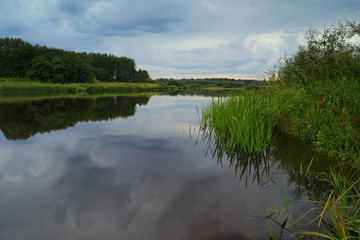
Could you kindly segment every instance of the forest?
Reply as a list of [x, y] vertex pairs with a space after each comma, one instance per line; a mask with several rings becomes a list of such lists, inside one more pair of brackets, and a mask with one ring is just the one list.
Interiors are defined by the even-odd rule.
[[84, 83], [100, 81], [101, 82], [144, 82], [150, 79], [148, 72], [141, 69], [137, 70], [134, 59], [126, 57], [118, 57], [110, 54], [78, 52], [52, 48], [45, 46], [33, 45], [19, 38], [7, 38], [0, 38], [0, 77], [9, 78], [27, 78], [43, 82], [54, 83]]

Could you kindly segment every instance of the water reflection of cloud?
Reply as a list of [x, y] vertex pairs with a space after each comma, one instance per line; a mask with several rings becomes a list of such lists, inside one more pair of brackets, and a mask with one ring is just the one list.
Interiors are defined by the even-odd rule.
[[249, 224], [244, 224], [251, 208], [251, 204], [240, 191], [236, 191], [236, 186], [229, 182], [229, 179], [218, 173], [211, 174], [202, 174], [195, 178], [188, 179], [183, 182], [183, 187], [173, 196], [172, 200], [168, 202], [162, 215], [157, 221], [158, 229], [158, 233], [161, 239], [172, 239], [175, 232], [178, 239], [197, 240], [216, 239], [229, 239], [244, 240], [249, 239], [245, 235], [251, 233], [252, 236], [257, 236], [257, 239], [263, 239], [264, 234], [253, 233]]
[[[195, 102], [185, 100], [186, 104], [179, 99], [167, 106], [168, 98], [154, 98], [159, 105], [148, 109], [155, 102], [151, 102], [145, 107], [139, 107], [135, 116], [130, 119], [117, 119], [107, 122], [78, 123], [74, 128], [38, 135], [26, 141], [10, 142], [1, 142], [0, 153], [3, 153], [0, 162], [0, 206], [7, 206], [0, 209], [0, 228], [5, 239], [107, 239], [192, 240], [245, 239], [250, 236], [256, 239], [268, 238], [268, 234], [260, 231], [264, 226], [249, 226], [247, 216], [265, 209], [270, 201], [277, 203], [283, 201], [283, 187], [261, 188], [255, 183], [250, 183], [246, 189], [244, 182], [239, 183], [227, 161], [223, 163], [223, 168], [216, 166], [216, 159], [211, 159], [211, 154], [205, 155], [206, 143], [199, 140], [198, 144], [194, 146], [196, 139], [189, 140], [188, 134], [182, 132], [185, 118], [195, 122], [198, 118], [195, 108]], [[287, 177], [282, 174], [280, 183], [286, 183]], [[160, 105], [164, 100], [166, 107]]]
[[116, 226], [134, 236], [134, 231], [144, 220], [149, 227], [153, 221], [156, 225], [148, 228], [149, 232], [156, 231], [149, 239], [209, 239], [226, 236], [234, 238], [244, 235], [234, 234], [228, 231], [246, 231], [241, 225], [246, 217], [254, 210], [254, 206], [248, 206], [249, 203], [239, 190], [245, 188], [233, 182], [232, 176], [223, 175], [223, 169], [215, 168], [206, 161], [195, 160], [204, 154], [200, 151], [196, 155], [188, 153], [191, 143], [179, 138], [148, 138], [138, 135], [99, 135], [95, 138], [85, 138], [79, 139], [74, 147], [77, 151], [76, 155], [66, 158], [63, 174], [56, 183], [56, 190], [60, 195], [53, 208], [53, 218], [57, 224], [68, 224], [73, 220], [76, 226], [86, 234], [101, 226], [101, 222]]
[[181, 234], [180, 239], [204, 239], [209, 236], [224, 229], [224, 225], [226, 221], [226, 217], [223, 211], [220, 211], [221, 198], [218, 194], [209, 196], [206, 192], [216, 184], [218, 179], [214, 176], [210, 176], [205, 178], [191, 180], [187, 182], [181, 191], [179, 191], [169, 205], [162, 217], [158, 220], [159, 232], [164, 238], [171, 238], [173, 232], [177, 232]]
[[96, 223], [96, 219], [100, 217], [111, 223], [116, 223], [119, 227], [126, 228], [131, 222], [136, 215], [140, 207], [134, 200], [131, 195], [131, 183], [125, 178], [119, 183], [119, 177], [114, 169], [106, 168], [98, 166], [86, 155], [77, 155], [67, 161], [63, 176], [61, 177], [56, 185], [57, 190], [62, 193], [62, 198], [57, 204], [54, 214], [54, 220], [59, 223], [65, 223], [69, 214], [73, 217], [77, 226], [83, 231], [87, 231]]

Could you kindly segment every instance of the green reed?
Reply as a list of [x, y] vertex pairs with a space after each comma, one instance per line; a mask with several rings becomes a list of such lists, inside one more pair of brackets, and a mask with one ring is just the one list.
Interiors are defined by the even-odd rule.
[[240, 145], [245, 152], [263, 152], [266, 147], [270, 144], [272, 136], [273, 122], [273, 116], [269, 112], [268, 102], [261, 97], [254, 94], [247, 94], [243, 96], [236, 97], [213, 99], [211, 103], [207, 107], [203, 108], [202, 113], [201, 130], [218, 136], [227, 149], [231, 149]]
[[[319, 214], [317, 218], [313, 219], [310, 223], [317, 223], [318, 230], [313, 232], [303, 231], [297, 232], [303, 236], [316, 236], [325, 239], [331, 239], [335, 240], [346, 239], [360, 239], [360, 171], [358, 170], [350, 169], [343, 165], [339, 165], [336, 169], [332, 169], [326, 180], [332, 184], [332, 190], [325, 201], [318, 201], [319, 207], [317, 210]], [[321, 225], [324, 226], [327, 232], [319, 230]]]

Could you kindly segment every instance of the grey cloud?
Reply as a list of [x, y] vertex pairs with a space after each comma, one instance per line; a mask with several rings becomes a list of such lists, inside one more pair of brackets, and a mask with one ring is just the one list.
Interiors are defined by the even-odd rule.
[[3, 27], [2, 30], [1, 34], [4, 34], [6, 36], [10, 36], [17, 37], [21, 35], [21, 33], [27, 28], [25, 28], [22, 26], [6, 26], [8, 27]]
[[[177, 146], [173, 143], [178, 141], [175, 139], [169, 139], [166, 141], [160, 138], [155, 138], [145, 139], [135, 135], [123, 135], [119, 136], [109, 135], [100, 135], [93, 144], [100, 150], [103, 149], [115, 149], [120, 152], [120, 148], [127, 149], [127, 152], [131, 152], [131, 149], [140, 149], [150, 154], [155, 154], [159, 153], [166, 154], [177, 154], [177, 155], [181, 154], [182, 150], [181, 146]], [[83, 139], [87, 142], [90, 141], [87, 139]], [[119, 155], [118, 153], [114, 155]], [[97, 143], [100, 142], [101, 144]], [[118, 146], [118, 148], [115, 147]]]
[[60, 10], [68, 14], [73, 15], [82, 15], [87, 12], [87, 11], [92, 5], [97, 0], [76, 0], [78, 1], [70, 0], [58, 0], [58, 5]]
[[80, 32], [85, 31], [108, 36], [125, 36], [138, 35], [142, 33], [152, 32], [153, 33], [173, 32], [178, 29], [180, 24], [184, 23], [189, 15], [189, 2], [157, 0], [153, 1], [134, 1], [124, 0], [122, 1], [69, 1], [61, 2], [61, 9], [68, 14], [73, 15], [70, 20], [74, 23], [74, 28]]
[[[338, 20], [357, 21], [360, 14], [360, 2], [356, 0], [305, 0], [297, 1], [275, 0], [241, 0], [152, 0], [39, 0], [31, 2], [16, 0], [5, 0], [1, 2], [0, 15], [0, 23], [1, 35], [20, 37], [27, 41], [70, 50], [85, 51], [108, 52], [121, 56], [125, 55], [135, 59], [139, 66], [149, 66], [148, 71], [153, 78], [168, 76], [178, 77], [195, 75], [228, 74], [248, 75], [260, 74], [265, 70], [272, 67], [284, 52], [290, 53], [295, 51], [298, 44], [297, 38], [280, 34], [291, 32], [295, 37], [304, 32], [311, 26], [321, 28], [325, 25], [336, 24]], [[262, 37], [271, 39], [278, 33], [281, 42], [272, 43], [255, 39], [252, 46], [258, 52], [253, 52], [243, 43], [244, 39], [264, 33], [275, 33]], [[216, 39], [225, 42], [220, 46], [190, 46], [192, 41], [201, 38], [209, 41]], [[252, 66], [251, 70], [241, 72], [235, 69], [245, 70], [247, 66]], [[189, 44], [177, 45], [187, 40]], [[257, 62], [265, 65], [256, 67]]]

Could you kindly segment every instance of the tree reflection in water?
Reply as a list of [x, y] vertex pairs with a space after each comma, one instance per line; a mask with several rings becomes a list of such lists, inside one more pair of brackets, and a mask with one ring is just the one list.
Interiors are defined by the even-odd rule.
[[46, 99], [38, 101], [32, 101], [21, 103], [8, 103], [0, 104], [0, 129], [4, 135], [8, 140], [25, 140], [39, 133], [50, 132], [55, 130], [59, 130], [74, 126], [77, 122], [98, 121], [110, 120], [121, 117], [126, 118], [134, 115], [136, 110], [136, 105], [146, 105], [150, 97], [142, 96], [137, 97], [121, 96], [112, 97], [81, 99], [72, 99], [68, 98], [58, 99]]

